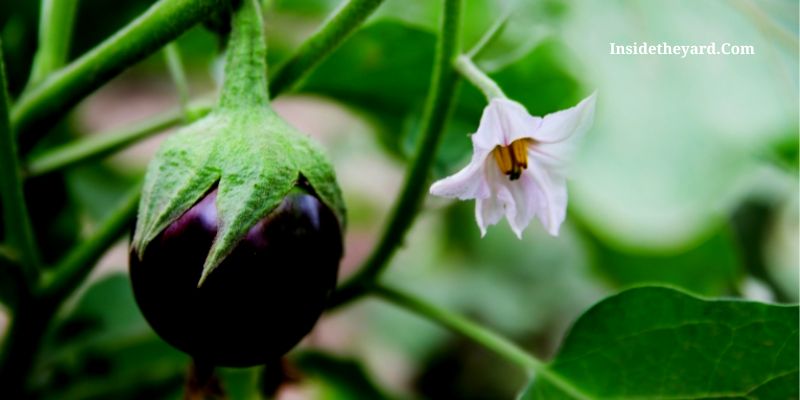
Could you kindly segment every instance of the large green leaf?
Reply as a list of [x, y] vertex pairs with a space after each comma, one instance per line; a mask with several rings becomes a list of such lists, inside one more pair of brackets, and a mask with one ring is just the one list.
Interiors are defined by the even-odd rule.
[[[603, 300], [580, 317], [571, 330], [550, 367], [570, 385], [593, 398], [637, 399], [648, 398], [753, 398], [786, 399], [798, 398], [798, 307], [732, 300], [703, 300], [673, 289], [658, 287], [643, 287], [629, 290]], [[544, 378], [534, 380], [523, 395], [523, 400], [572, 398]]]

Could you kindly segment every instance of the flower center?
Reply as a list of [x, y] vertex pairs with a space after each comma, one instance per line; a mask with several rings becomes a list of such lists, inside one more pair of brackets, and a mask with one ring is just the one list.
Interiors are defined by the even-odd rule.
[[504, 174], [508, 176], [511, 181], [516, 180], [520, 177], [522, 170], [527, 168], [527, 154], [528, 146], [533, 144], [533, 139], [528, 138], [524, 138], [513, 141], [509, 146], [497, 146], [493, 149], [492, 153], [499, 168]]

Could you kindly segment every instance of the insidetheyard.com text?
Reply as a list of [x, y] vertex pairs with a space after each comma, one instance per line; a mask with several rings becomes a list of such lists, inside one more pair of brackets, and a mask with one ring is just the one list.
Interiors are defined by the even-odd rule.
[[646, 42], [634, 42], [631, 44], [619, 44], [612, 42], [609, 44], [610, 50], [609, 55], [675, 55], [684, 58], [690, 55], [755, 55], [755, 48], [751, 45], [737, 45], [725, 42], [720, 45], [714, 42], [704, 45], [673, 45], [663, 42], [656, 44], [650, 44]]

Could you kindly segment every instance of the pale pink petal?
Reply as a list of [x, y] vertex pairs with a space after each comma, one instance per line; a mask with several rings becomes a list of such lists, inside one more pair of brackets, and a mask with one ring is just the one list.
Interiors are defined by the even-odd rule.
[[593, 93], [574, 107], [549, 114], [544, 117], [538, 129], [534, 132], [532, 136], [537, 142], [544, 143], [556, 143], [561, 142], [571, 137], [579, 137], [585, 133], [591, 125], [593, 121], [596, 101], [596, 93]]
[[541, 118], [531, 116], [521, 104], [512, 100], [501, 98], [495, 98], [485, 107], [476, 133], [472, 135], [473, 147], [489, 151], [498, 146], [507, 146], [512, 142], [521, 138], [531, 138], [541, 123]]
[[487, 231], [488, 226], [496, 224], [503, 216], [503, 208], [498, 199], [499, 198], [493, 197], [482, 199], [476, 199], [476, 209], [475, 207], [476, 220], [481, 233], [481, 237], [484, 237]]
[[555, 143], [535, 143], [529, 147], [529, 158], [531, 158], [544, 167], [553, 172], [557, 172], [564, 175], [570, 163], [577, 148], [578, 141], [574, 140], [570, 139]]
[[504, 141], [498, 108], [493, 100], [484, 108], [477, 131], [471, 135], [474, 150], [480, 150], [489, 152], [498, 145], [502, 145]]
[[529, 175], [534, 183], [531, 200], [534, 204], [536, 215], [550, 235], [557, 236], [561, 225], [566, 217], [567, 199], [567, 191], [565, 178], [559, 174], [547, 170], [544, 166], [534, 163], [529, 163], [529, 167], [524, 171], [522, 175]]
[[532, 138], [542, 122], [542, 118], [531, 116], [523, 105], [515, 101], [508, 99], [495, 99], [492, 101], [498, 104], [501, 125], [503, 130], [504, 144], [506, 146], [519, 139], [526, 138]]
[[495, 165], [489, 165], [487, 162], [487, 167], [484, 171], [491, 192], [489, 197], [476, 200], [476, 220], [480, 229], [482, 238], [485, 234], [488, 227], [499, 222], [504, 215], [509, 203], [513, 201], [512, 195], [504, 185], [502, 179], [506, 179]]
[[531, 175], [523, 172], [519, 179], [513, 181], [506, 179], [503, 184], [508, 190], [512, 198], [512, 202], [506, 207], [505, 212], [506, 217], [514, 233], [521, 239], [523, 230], [527, 227], [534, 216], [536, 212], [536, 205], [535, 198], [537, 189], [536, 184]]
[[430, 193], [437, 196], [453, 198], [458, 198], [462, 200], [471, 199], [481, 199], [490, 196], [489, 184], [486, 180], [486, 175], [483, 170], [487, 164], [486, 155], [474, 153], [472, 160], [468, 165], [458, 172], [450, 176], [434, 182], [430, 188]]

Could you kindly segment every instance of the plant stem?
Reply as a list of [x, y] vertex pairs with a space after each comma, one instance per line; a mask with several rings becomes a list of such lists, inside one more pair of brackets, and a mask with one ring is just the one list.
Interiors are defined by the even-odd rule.
[[40, 7], [38, 50], [35, 54], [28, 84], [29, 86], [41, 82], [46, 76], [64, 65], [67, 60], [75, 13], [78, 0], [42, 0]]
[[37, 176], [106, 156], [140, 140], [144, 139], [183, 122], [191, 122], [205, 116], [211, 109], [211, 101], [204, 100], [189, 104], [185, 113], [175, 109], [153, 117], [136, 125], [119, 130], [105, 133], [101, 133], [48, 150], [30, 159], [24, 172], [29, 177]]
[[419, 209], [425, 194], [430, 171], [452, 106], [458, 80], [452, 65], [458, 51], [458, 38], [461, 0], [445, 0], [441, 28], [435, 57], [433, 73], [419, 140], [416, 147], [415, 157], [409, 166], [401, 193], [394, 207], [380, 241], [356, 275], [343, 284], [334, 295], [331, 301], [331, 307], [337, 307], [363, 294], [368, 287], [388, 266], [388, 261], [402, 242]]
[[302, 78], [338, 46], [381, 4], [384, 0], [351, 0], [342, 4], [326, 22], [300, 46], [295, 54], [278, 68], [270, 81], [270, 90], [277, 93], [289, 89]]
[[493, 24], [476, 43], [465, 55], [471, 59], [475, 59], [485, 48], [489, 44], [503, 31], [512, 13], [513, 6], [507, 6], [500, 17]]
[[54, 305], [43, 302], [33, 293], [25, 282], [19, 282], [19, 284], [8, 332], [2, 344], [2, 354], [0, 354], [0, 387], [2, 387], [3, 398], [16, 399], [30, 398], [26, 390], [29, 375], [32, 368], [48, 324], [55, 312]]
[[29, 282], [35, 282], [38, 273], [40, 258], [24, 197], [22, 181], [15, 140], [10, 126], [6, 77], [2, 51], [0, 42], [0, 199], [3, 211], [3, 228], [9, 244], [19, 255], [24, 275]]
[[71, 251], [54, 269], [52, 274], [43, 276], [41, 287], [41, 296], [45, 299], [50, 299], [55, 305], [68, 296], [88, 275], [96, 262], [111, 245], [116, 242], [121, 235], [131, 229], [131, 223], [134, 219], [138, 208], [141, 186], [141, 181], [138, 181], [124, 197], [120, 203], [99, 227], [96, 232]]
[[461, 55], [456, 59], [455, 66], [459, 73], [463, 76], [482, 92], [488, 100], [495, 98], [506, 98], [506, 96], [500, 87], [487, 75], [475, 65], [471, 58], [465, 55]]
[[255, 0], [242, 0], [239, 9], [234, 11], [231, 22], [232, 30], [230, 34], [226, 51], [225, 74], [218, 105], [218, 109], [240, 110], [244, 108], [252, 108], [263, 109], [269, 105], [269, 98], [267, 78], [266, 51], [266, 40], [264, 36], [263, 19], [259, 2]]
[[165, 46], [164, 50], [165, 60], [172, 80], [177, 90], [179, 105], [181, 111], [186, 121], [190, 120], [191, 114], [188, 109], [189, 104], [189, 87], [181, 57], [179, 48], [176, 42], [171, 42]]
[[[59, 148], [50, 150], [31, 159], [26, 170], [27, 176], [36, 176], [107, 155], [178, 123], [180, 116], [179, 111], [169, 111], [125, 130], [112, 132], [65, 145]], [[271, 94], [277, 95], [292, 87], [307, 71], [315, 66], [331, 52], [320, 48], [320, 43], [325, 42], [334, 48], [345, 39], [348, 33], [354, 31], [370, 12], [374, 10], [382, 0], [356, 0], [348, 3], [314, 35], [304, 42], [289, 62], [276, 72], [276, 78], [270, 81]], [[188, 110], [190, 116], [186, 122], [191, 122], [207, 114], [210, 110], [210, 104], [206, 102], [189, 103]]]
[[530, 372], [534, 372], [574, 398], [579, 399], [590, 399], [591, 397], [584, 393], [565, 378], [549, 368], [547, 364], [535, 357], [504, 337], [484, 327], [450, 311], [427, 302], [411, 294], [375, 283], [372, 291], [381, 298], [400, 307], [471, 339], [486, 348], [493, 351], [500, 356]]
[[40, 84], [23, 93], [12, 110], [11, 123], [20, 139], [20, 149], [23, 154], [70, 108], [87, 95], [126, 68], [150, 54], [169, 42], [225, 4], [225, 0], [160, 0], [142, 15], [96, 47], [67, 66], [53, 74]]

